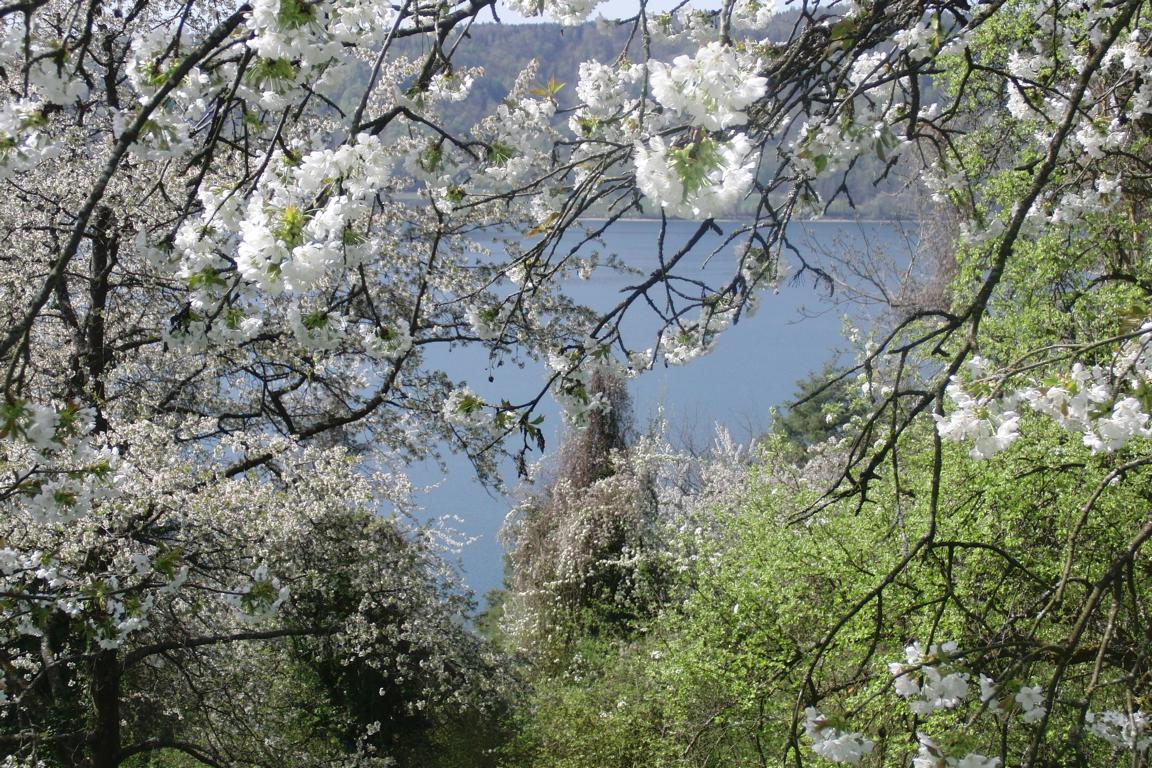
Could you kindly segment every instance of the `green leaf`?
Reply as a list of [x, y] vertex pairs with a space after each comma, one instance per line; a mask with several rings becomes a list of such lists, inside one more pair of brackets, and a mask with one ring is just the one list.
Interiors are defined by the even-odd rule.
[[300, 0], [280, 0], [280, 8], [277, 19], [282, 28], [290, 30], [297, 29], [315, 21], [315, 9], [307, 3]]
[[302, 317], [301, 321], [304, 327], [309, 330], [316, 330], [321, 329], [327, 326], [329, 321], [328, 313], [322, 310], [317, 310], [307, 314]]
[[709, 173], [721, 167], [723, 160], [717, 143], [708, 136], [702, 136], [684, 147], [672, 150], [669, 154], [671, 158], [673, 168], [682, 182], [685, 197], [695, 192], [705, 185]]
[[207, 289], [214, 287], [227, 287], [227, 281], [211, 267], [206, 267], [200, 271], [190, 276], [187, 281], [188, 287], [192, 291]]
[[294, 80], [298, 70], [291, 61], [280, 59], [258, 59], [248, 70], [245, 76], [248, 80], [258, 86], [264, 86], [279, 82]]
[[498, 167], [504, 167], [510, 160], [514, 158], [516, 153], [513, 147], [495, 141], [488, 149], [488, 161]]
[[277, 239], [283, 242], [288, 249], [293, 249], [303, 244], [303, 230], [311, 216], [296, 205], [288, 205], [281, 214], [280, 226], [275, 230], [274, 234]]

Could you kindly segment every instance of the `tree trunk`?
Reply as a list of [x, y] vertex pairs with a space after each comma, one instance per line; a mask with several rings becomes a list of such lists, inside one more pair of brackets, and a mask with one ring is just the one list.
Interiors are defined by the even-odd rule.
[[118, 765], [121, 746], [119, 695], [121, 669], [117, 653], [113, 650], [100, 651], [94, 663], [92, 681], [92, 697], [95, 714], [94, 729], [90, 736], [92, 768], [114, 768]]

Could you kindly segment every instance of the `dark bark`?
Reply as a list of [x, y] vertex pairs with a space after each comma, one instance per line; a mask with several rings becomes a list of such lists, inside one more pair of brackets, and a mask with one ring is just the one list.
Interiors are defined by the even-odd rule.
[[92, 677], [92, 697], [94, 713], [93, 729], [89, 739], [91, 754], [90, 765], [94, 768], [114, 768], [119, 764], [121, 748], [120, 711], [120, 693], [121, 667], [117, 652], [113, 650], [104, 650], [98, 654], [93, 664]]

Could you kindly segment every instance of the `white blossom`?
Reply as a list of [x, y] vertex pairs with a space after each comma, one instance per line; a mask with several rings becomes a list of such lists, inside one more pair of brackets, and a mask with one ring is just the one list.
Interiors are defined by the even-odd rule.
[[647, 147], [638, 144], [635, 148], [637, 185], [643, 193], [661, 206], [670, 215], [685, 218], [711, 218], [732, 209], [744, 195], [753, 182], [756, 159], [749, 141], [739, 133], [729, 141], [721, 143], [705, 138], [687, 147], [668, 146], [660, 137], [654, 137]]
[[1146, 752], [1152, 745], [1152, 729], [1149, 717], [1140, 710], [1130, 712], [1110, 711], [1086, 713], [1086, 720], [1089, 732], [1117, 748], [1140, 753]]
[[828, 724], [827, 718], [814, 707], [806, 707], [804, 726], [808, 737], [813, 740], [812, 748], [815, 753], [833, 762], [852, 764], [856, 764], [866, 755], [874, 750], [874, 742], [866, 738], [861, 734], [841, 730]]
[[32, 100], [22, 99], [0, 104], [0, 182], [11, 175], [28, 171], [55, 153], [49, 135], [43, 130], [45, 118], [40, 103]]
[[1014, 699], [1021, 709], [1021, 718], [1026, 723], [1032, 723], [1043, 719], [1046, 713], [1046, 709], [1043, 704], [1045, 698], [1043, 689], [1039, 686], [1022, 686], [1020, 690], [1015, 694]]
[[649, 77], [653, 96], [665, 107], [685, 114], [694, 124], [710, 130], [718, 130], [747, 123], [746, 109], [765, 95], [767, 79], [751, 73], [758, 69], [758, 62], [741, 58], [732, 47], [715, 42], [702, 47], [695, 57], [684, 55], [675, 58], [670, 66], [657, 62], [649, 63]]

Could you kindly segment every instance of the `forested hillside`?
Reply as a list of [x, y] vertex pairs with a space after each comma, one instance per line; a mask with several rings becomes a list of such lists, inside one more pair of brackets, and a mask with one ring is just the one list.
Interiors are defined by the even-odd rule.
[[[478, 110], [473, 114], [462, 113], [457, 117], [464, 126], [474, 124], [506, 96], [517, 78], [529, 62], [535, 60], [540, 84], [552, 80], [565, 86], [557, 95], [561, 110], [574, 108], [579, 102], [576, 91], [581, 63], [591, 61], [610, 64], [623, 57], [633, 60], [643, 59], [642, 40], [634, 35], [629, 27], [608, 23], [587, 22], [576, 26], [545, 23], [515, 25], [475, 24], [469, 29], [467, 41], [453, 61], [458, 71], [477, 66], [483, 69], [485, 77], [477, 81], [472, 94], [477, 98], [467, 100]], [[764, 31], [764, 38], [776, 41], [786, 41], [798, 19], [795, 13], [777, 16]], [[666, 60], [692, 52], [691, 40], [667, 40], [652, 45], [652, 54]]]
[[[453, 61], [453, 69], [464, 76], [475, 68], [484, 74], [474, 79], [467, 97], [454, 105], [446, 124], [461, 132], [495, 112], [530, 62], [536, 62], [532, 84], [541, 94], [551, 87], [557, 104], [556, 123], [563, 126], [580, 101], [575, 89], [580, 80], [580, 64], [591, 61], [610, 65], [622, 60], [640, 60], [645, 57], [640, 40], [628, 26], [589, 22], [573, 26], [550, 23], [512, 25], [473, 24]], [[885, 176], [886, 156], [874, 153], [859, 160], [860, 172], [845, 182], [852, 204], [834, 194], [837, 184], [826, 182], [818, 188], [822, 197], [836, 202], [827, 215], [863, 219], [914, 219], [922, 214], [922, 190], [908, 169], [901, 168]], [[772, 16], [758, 37], [778, 43], [786, 41], [802, 19], [793, 11]], [[650, 46], [650, 55], [667, 61], [690, 52], [694, 44], [690, 39], [658, 40]], [[418, 60], [429, 53], [417, 41], [398, 44], [397, 50]], [[753, 204], [733, 205], [726, 214], [747, 216], [754, 212]], [[759, 173], [764, 180], [770, 178], [776, 169], [766, 165]], [[656, 15], [651, 23], [657, 26], [671, 21]], [[932, 95], [930, 77], [924, 80], [925, 94]], [[789, 137], [780, 134], [775, 141], [784, 143]], [[657, 211], [646, 207], [644, 215], [655, 215]]]

